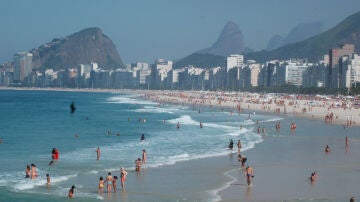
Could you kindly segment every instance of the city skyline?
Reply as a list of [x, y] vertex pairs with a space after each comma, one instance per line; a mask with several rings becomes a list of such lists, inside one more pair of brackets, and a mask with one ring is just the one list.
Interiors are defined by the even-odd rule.
[[[113, 40], [124, 63], [140, 61], [152, 63], [156, 58], [164, 58], [172, 60], [181, 58], [201, 49], [209, 47], [215, 42], [223, 27], [229, 20], [237, 23], [244, 36], [245, 45], [256, 50], [264, 49], [269, 39], [277, 34], [284, 36], [299, 23], [324, 22], [324, 30], [331, 28], [348, 16], [358, 11], [360, 2], [353, 0], [339, 1], [334, 0], [304, 1], [294, 1], [290, 2], [278, 0], [264, 1], [171, 1], [139, 1], [135, 2], [127, 1], [107, 1], [99, 3], [99, 1], [62, 1], [61, 5], [53, 1], [5, 1], [0, 2], [1, 7], [6, 9], [0, 15], [0, 21], [3, 26], [0, 51], [0, 63], [12, 61], [15, 53], [23, 51], [28, 51], [50, 41], [54, 38], [63, 37], [88, 27], [98, 27]], [[293, 12], [294, 8], [301, 12]]]

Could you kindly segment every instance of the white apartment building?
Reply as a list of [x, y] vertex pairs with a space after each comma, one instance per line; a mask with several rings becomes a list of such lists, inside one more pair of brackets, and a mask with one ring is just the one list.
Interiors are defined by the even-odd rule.
[[249, 65], [250, 73], [250, 83], [252, 87], [257, 87], [259, 82], [258, 83], [258, 79], [261, 68], [260, 69], [261, 65], [259, 64], [251, 64]]
[[283, 64], [285, 69], [285, 83], [292, 85], [299, 86], [301, 86], [303, 83], [303, 74], [307, 69], [309, 66], [309, 64], [303, 64], [298, 62], [294, 62], [290, 60]]
[[156, 68], [159, 73], [161, 79], [161, 83], [165, 78], [166, 80], [167, 76], [168, 72], [172, 70], [173, 63], [172, 61], [168, 61], [164, 59], [157, 59], [155, 62]]
[[242, 55], [234, 54], [227, 57], [227, 72], [231, 69], [235, 67], [241, 67], [244, 63], [244, 56]]
[[358, 54], [353, 54], [351, 55], [342, 57], [343, 65], [343, 76], [346, 77], [342, 80], [345, 82], [345, 87], [347, 88], [351, 88], [352, 85], [360, 82], [360, 55]]

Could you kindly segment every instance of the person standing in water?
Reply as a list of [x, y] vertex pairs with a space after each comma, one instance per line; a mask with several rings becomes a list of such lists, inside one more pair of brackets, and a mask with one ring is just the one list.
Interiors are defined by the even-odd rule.
[[98, 190], [98, 194], [101, 195], [103, 194], [104, 182], [103, 178], [101, 175], [99, 179]]
[[25, 178], [30, 178], [31, 176], [31, 170], [29, 165], [27, 165], [25, 173], [26, 173]]
[[247, 179], [247, 184], [249, 187], [252, 183], [252, 178], [254, 177], [253, 172], [253, 170], [251, 166], [249, 165], [248, 164], [245, 170], [245, 174]]
[[234, 144], [232, 139], [231, 138], [229, 145], [229, 149], [231, 149], [232, 151], [233, 147], [233, 143]]
[[109, 171], [107, 178], [106, 176], [107, 188], [107, 192], [110, 193], [111, 193], [113, 180], [113, 177], [112, 177], [110, 172]]
[[69, 198], [73, 198], [75, 186], [73, 185], [70, 190], [69, 189], [68, 196]]
[[242, 147], [240, 139], [239, 138], [237, 145], [238, 149], [238, 153], [242, 152], [241, 151], [241, 147]]
[[38, 175], [37, 174], [36, 168], [35, 164], [31, 164], [31, 179], [33, 179], [37, 178]]
[[125, 191], [125, 183], [127, 174], [128, 174], [126, 170], [122, 167], [120, 173], [121, 182], [122, 190]]
[[146, 151], [144, 148], [142, 151], [142, 164], [145, 164], [146, 163], [147, 153], [146, 155]]
[[100, 159], [101, 152], [99, 146], [96, 150], [97, 156], [97, 160], [101, 160]]

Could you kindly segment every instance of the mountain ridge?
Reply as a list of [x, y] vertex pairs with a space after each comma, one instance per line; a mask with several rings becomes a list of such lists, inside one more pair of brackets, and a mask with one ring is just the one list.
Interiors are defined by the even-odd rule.
[[56, 38], [51, 41], [29, 51], [33, 54], [33, 61], [35, 65], [35, 68], [52, 68], [56, 70], [63, 68], [73, 68], [80, 64], [88, 64], [95, 61], [101, 67], [105, 69], [115, 68], [124, 66], [116, 48], [116, 47], [109, 37], [104, 34], [100, 28], [96, 27], [89, 27], [62, 38]]

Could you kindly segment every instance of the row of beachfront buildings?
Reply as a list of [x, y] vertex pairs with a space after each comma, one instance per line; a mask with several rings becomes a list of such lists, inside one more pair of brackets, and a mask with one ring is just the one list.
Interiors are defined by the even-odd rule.
[[32, 54], [28, 52], [21, 52], [14, 55], [14, 61], [0, 66], [0, 86], [54, 87], [81, 88], [110, 88], [121, 89], [125, 88], [134, 89], [182, 89], [205, 90], [214, 90], [219, 89], [234, 90], [249, 89], [255, 87], [273, 87], [289, 85], [308, 87], [349, 88], [360, 83], [360, 55], [354, 52], [355, 48], [353, 44], [345, 44], [330, 50], [328, 55], [324, 55], [323, 59], [315, 63], [310, 63], [305, 59], [272, 60], [265, 63], [260, 63], [250, 60], [245, 60], [244, 56], [235, 54], [227, 57], [226, 66], [212, 67], [212, 68], [189, 66], [173, 69], [173, 62], [162, 59], [158, 59], [152, 64], [138, 62], [134, 64], [128, 64], [124, 67], [110, 70], [106, 70], [93, 61], [88, 64], [80, 64], [76, 67], [66, 68], [59, 70], [48, 69], [41, 71], [33, 69], [32, 58]]

